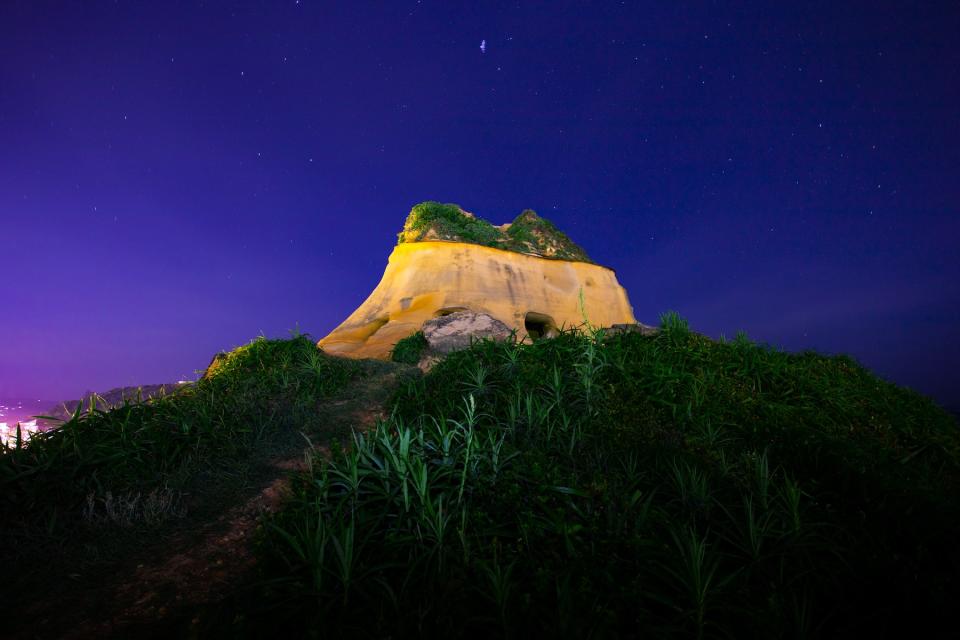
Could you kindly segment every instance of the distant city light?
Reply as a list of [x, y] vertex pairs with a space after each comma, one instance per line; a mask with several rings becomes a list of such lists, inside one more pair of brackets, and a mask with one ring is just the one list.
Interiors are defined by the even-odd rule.
[[[28, 442], [37, 433], [49, 428], [33, 416], [41, 413], [39, 404], [43, 401], [37, 400], [38, 406], [31, 408], [32, 401], [28, 400], [14, 400], [6, 399], [0, 403], [0, 426], [0, 447], [16, 447], [18, 428], [20, 432], [21, 444]], [[26, 402], [27, 407], [23, 408]]]
[[[17, 425], [12, 427], [6, 422], [0, 422], [0, 445], [14, 447], [17, 441]], [[21, 442], [24, 443], [30, 440], [30, 438], [40, 430], [36, 419], [32, 420], [22, 421], [19, 424]]]

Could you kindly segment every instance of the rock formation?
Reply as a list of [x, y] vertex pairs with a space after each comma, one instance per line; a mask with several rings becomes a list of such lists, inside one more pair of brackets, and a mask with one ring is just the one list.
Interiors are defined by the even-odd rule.
[[625, 291], [620, 285], [613, 270], [590, 262], [585, 252], [549, 223], [528, 209], [510, 224], [496, 227], [452, 205], [424, 203], [413, 208], [381, 280], [365, 302], [318, 344], [328, 353], [356, 357], [388, 358], [395, 343], [421, 329], [426, 321], [465, 310], [489, 315], [517, 332], [519, 339], [535, 339], [555, 334], [559, 328], [583, 325], [585, 316], [593, 326], [610, 327], [616, 324], [637, 324]]
[[460, 311], [426, 321], [423, 325], [422, 330], [429, 349], [433, 354], [447, 354], [453, 351], [469, 347], [472, 339], [488, 339], [501, 340], [509, 338], [512, 332], [511, 328], [495, 318], [487, 314], [467, 311]]

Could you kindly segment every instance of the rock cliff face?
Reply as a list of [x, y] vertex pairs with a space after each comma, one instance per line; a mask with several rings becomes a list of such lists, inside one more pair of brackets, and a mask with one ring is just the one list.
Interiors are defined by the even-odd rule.
[[[582, 325], [584, 312], [592, 325], [605, 327], [636, 322], [626, 294], [612, 270], [589, 262], [544, 257], [463, 241], [402, 238], [394, 249], [380, 283], [360, 307], [318, 344], [328, 353], [361, 358], [387, 358], [397, 342], [421, 329], [425, 321], [460, 311], [472, 311], [489, 315], [517, 331], [518, 337], [535, 339], [553, 334], [560, 328]], [[547, 246], [570, 241], [557, 232]], [[404, 232], [409, 234], [411, 225], [409, 217]]]

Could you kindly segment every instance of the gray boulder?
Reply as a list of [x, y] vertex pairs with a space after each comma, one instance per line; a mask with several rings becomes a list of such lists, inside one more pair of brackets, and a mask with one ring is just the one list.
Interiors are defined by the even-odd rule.
[[607, 335], [615, 335], [623, 333], [639, 333], [644, 336], [657, 334], [659, 330], [658, 328], [640, 323], [634, 323], [632, 324], [614, 324], [610, 327], [605, 329]]
[[453, 351], [469, 347], [472, 339], [480, 339], [489, 338], [501, 340], [510, 337], [512, 331], [506, 324], [485, 313], [466, 311], [460, 311], [429, 320], [423, 324], [422, 331], [428, 343], [430, 354], [444, 355]]

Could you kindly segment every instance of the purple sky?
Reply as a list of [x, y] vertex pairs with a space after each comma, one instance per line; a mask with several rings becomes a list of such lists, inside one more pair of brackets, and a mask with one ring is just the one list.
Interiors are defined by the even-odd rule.
[[960, 216], [960, 11], [955, 3], [712, 3], [481, 3], [469, 9], [449, 2], [333, 3], [51, 2], [7, 0], [0, 10], [0, 395], [62, 398], [121, 385], [178, 380], [205, 366], [213, 354], [263, 334], [280, 337], [296, 325], [319, 338], [345, 318], [376, 285], [409, 206], [426, 199], [456, 202], [497, 224], [529, 207], [558, 223], [599, 262], [615, 267], [640, 320], [653, 324], [664, 310], [677, 309], [698, 330], [715, 337], [745, 329], [752, 338], [787, 347], [849, 353], [882, 375], [956, 405], [960, 396]]

